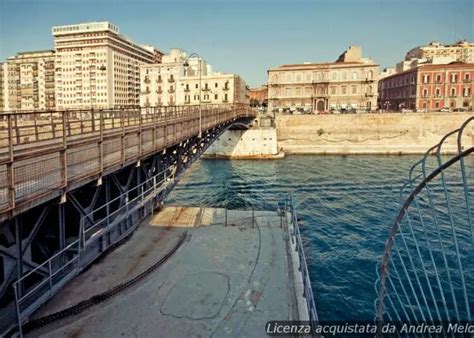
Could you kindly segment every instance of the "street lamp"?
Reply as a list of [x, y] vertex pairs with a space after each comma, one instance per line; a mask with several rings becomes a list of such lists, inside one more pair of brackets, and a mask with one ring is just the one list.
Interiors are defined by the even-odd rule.
[[201, 138], [202, 136], [202, 102], [201, 95], [202, 91], [201, 90], [202, 70], [202, 61], [200, 57], [197, 53], [191, 53], [185, 60], [183, 64], [184, 67], [189, 67], [189, 59], [193, 57], [197, 57], [199, 64], [199, 69], [198, 67], [199, 73], [199, 132], [198, 137]]

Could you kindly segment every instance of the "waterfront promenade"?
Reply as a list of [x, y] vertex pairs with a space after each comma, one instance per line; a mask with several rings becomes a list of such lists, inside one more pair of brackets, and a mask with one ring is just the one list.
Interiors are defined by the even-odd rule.
[[108, 289], [139, 274], [166, 254], [185, 234], [186, 238], [173, 255], [162, 265], [145, 279], [129, 289], [86, 311], [29, 333], [29, 337], [95, 336], [108, 337], [131, 336], [149, 337], [159, 335], [169, 337], [199, 336], [204, 337], [264, 337], [264, 324], [270, 320], [296, 320], [305, 316], [298, 312], [297, 294], [301, 303], [301, 292], [296, 292], [290, 242], [286, 221], [275, 212], [256, 212], [253, 220], [251, 211], [227, 211], [227, 223], [224, 209], [167, 207], [158, 214], [145, 220], [129, 240], [78, 276], [41, 308], [33, 318], [41, 317], [61, 310]]

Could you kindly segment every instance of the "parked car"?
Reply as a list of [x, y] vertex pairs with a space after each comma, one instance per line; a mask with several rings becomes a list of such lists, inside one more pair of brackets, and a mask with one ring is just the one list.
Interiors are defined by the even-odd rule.
[[443, 108], [438, 111], [442, 112], [448, 112], [452, 111], [448, 108]]
[[411, 109], [402, 109], [401, 112], [404, 113], [411, 113], [414, 111]]

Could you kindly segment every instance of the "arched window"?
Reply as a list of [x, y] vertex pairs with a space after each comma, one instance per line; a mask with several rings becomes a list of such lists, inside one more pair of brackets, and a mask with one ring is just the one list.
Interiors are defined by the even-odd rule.
[[368, 78], [371, 79], [373, 78], [373, 71], [371, 70], [369, 70], [368, 74]]

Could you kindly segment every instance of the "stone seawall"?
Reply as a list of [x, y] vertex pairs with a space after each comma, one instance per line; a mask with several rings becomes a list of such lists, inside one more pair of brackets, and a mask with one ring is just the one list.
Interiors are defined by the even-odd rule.
[[202, 157], [207, 159], [216, 158], [245, 159], [267, 159], [280, 158], [283, 154], [278, 153], [276, 128], [254, 128], [256, 129], [242, 130], [228, 130], [221, 135], [209, 148]]
[[[279, 149], [288, 154], [420, 154], [439, 142], [442, 137], [449, 132], [460, 127], [464, 121], [473, 116], [474, 112], [468, 113], [406, 113], [333, 115], [281, 115], [276, 118], [278, 145]], [[466, 148], [474, 145], [474, 122], [471, 126], [465, 133], [463, 143]], [[456, 151], [456, 140], [452, 136], [443, 150], [444, 153], [452, 153]]]

